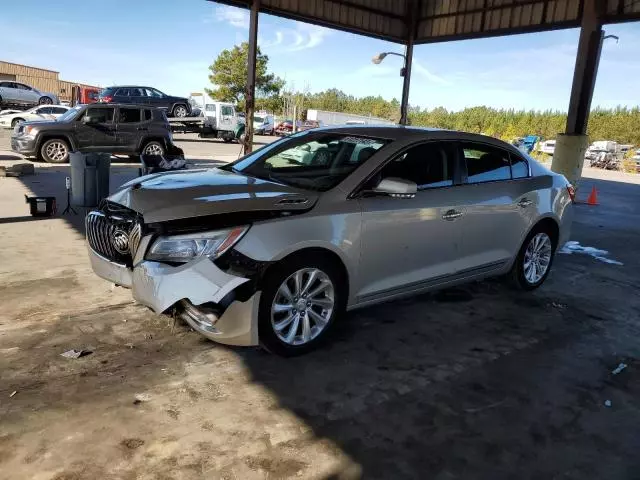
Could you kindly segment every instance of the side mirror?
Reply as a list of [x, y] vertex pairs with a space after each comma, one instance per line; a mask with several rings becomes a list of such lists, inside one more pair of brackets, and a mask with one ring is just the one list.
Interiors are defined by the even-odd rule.
[[417, 192], [417, 184], [408, 180], [394, 177], [389, 177], [381, 180], [379, 184], [373, 189], [373, 192], [390, 196], [396, 198], [414, 198]]

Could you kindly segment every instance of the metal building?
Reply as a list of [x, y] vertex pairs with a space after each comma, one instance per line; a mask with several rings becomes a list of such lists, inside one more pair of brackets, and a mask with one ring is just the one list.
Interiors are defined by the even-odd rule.
[[14, 81], [26, 84], [44, 92], [52, 93], [58, 96], [62, 101], [71, 101], [72, 86], [90, 87], [97, 88], [89, 85], [59, 79], [59, 72], [51, 70], [19, 64], [2, 61], [0, 61], [0, 80], [7, 80]]
[[587, 124], [604, 35], [603, 24], [636, 20], [640, 20], [640, 0], [210, 0], [250, 10], [249, 50], [246, 100], [247, 110], [247, 125], [245, 150], [251, 149], [255, 83], [256, 52], [259, 11], [270, 14], [394, 42], [405, 46], [403, 75], [404, 79], [401, 106], [401, 123], [406, 124], [411, 70], [414, 45], [446, 41], [544, 31], [567, 28], [581, 27], [565, 133], [558, 135], [552, 169], [564, 174], [575, 185], [580, 178], [587, 144]]

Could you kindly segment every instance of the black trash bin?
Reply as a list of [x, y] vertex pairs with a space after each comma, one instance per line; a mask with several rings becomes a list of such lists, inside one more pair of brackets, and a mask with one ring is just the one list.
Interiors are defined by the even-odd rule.
[[93, 153], [71, 152], [70, 155], [71, 177], [71, 200], [73, 205], [88, 207], [94, 207], [98, 205], [102, 199], [106, 198], [109, 194], [110, 166], [111, 153]]

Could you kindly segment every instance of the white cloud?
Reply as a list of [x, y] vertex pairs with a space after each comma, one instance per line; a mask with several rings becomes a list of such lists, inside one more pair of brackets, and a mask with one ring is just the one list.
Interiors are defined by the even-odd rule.
[[318, 46], [324, 42], [325, 38], [331, 34], [331, 30], [321, 27], [300, 22], [293, 22], [296, 28], [287, 28], [276, 30], [271, 36], [265, 35], [260, 38], [259, 42], [261, 49], [267, 49], [281, 53], [286, 52], [297, 52], [314, 48]]
[[236, 28], [249, 29], [249, 12], [244, 9], [228, 6], [223, 6], [221, 5], [216, 7], [212, 17], [206, 17], [204, 20], [205, 23], [210, 23], [213, 21], [226, 23]]

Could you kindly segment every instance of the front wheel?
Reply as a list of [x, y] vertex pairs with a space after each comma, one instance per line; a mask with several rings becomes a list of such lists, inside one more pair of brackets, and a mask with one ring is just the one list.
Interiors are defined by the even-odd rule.
[[42, 144], [40, 151], [42, 159], [49, 163], [54, 163], [58, 164], [67, 162], [69, 158], [69, 147], [65, 140], [59, 139], [49, 139]]
[[156, 156], [160, 156], [164, 155], [165, 151], [164, 147], [161, 142], [155, 141], [149, 141], [145, 146], [142, 151], [142, 155]]
[[39, 105], [50, 105], [54, 102], [53, 101], [50, 97], [44, 96], [39, 99]]
[[510, 273], [511, 281], [514, 286], [522, 290], [532, 290], [539, 287], [546, 279], [550, 271], [553, 260], [555, 248], [555, 241], [548, 231], [543, 228], [535, 228], [527, 237], [520, 250]]
[[187, 116], [188, 112], [186, 106], [182, 105], [175, 105], [173, 109], [172, 115], [175, 117], [179, 118], [183, 118]]
[[15, 128], [18, 124], [19, 123], [24, 121], [24, 119], [20, 118], [14, 118], [16, 119], [12, 120], [11, 125], [12, 128]]
[[333, 262], [323, 257], [316, 257], [308, 255], [301, 255], [285, 261], [280, 265], [275, 267], [264, 279], [264, 287], [260, 301], [259, 316], [258, 320], [260, 344], [268, 351], [283, 356], [293, 356], [302, 354], [317, 348], [327, 336], [336, 318], [344, 311], [346, 303], [346, 283], [340, 270]]

